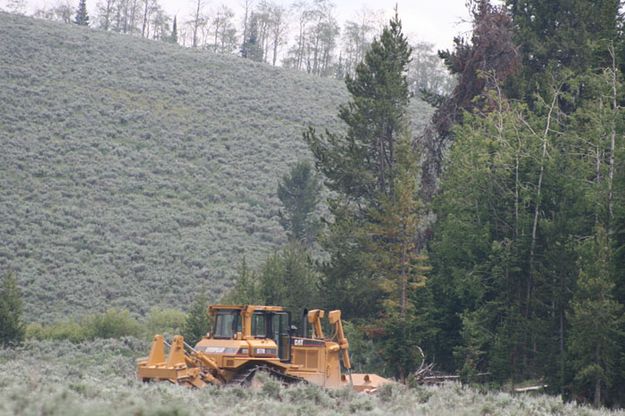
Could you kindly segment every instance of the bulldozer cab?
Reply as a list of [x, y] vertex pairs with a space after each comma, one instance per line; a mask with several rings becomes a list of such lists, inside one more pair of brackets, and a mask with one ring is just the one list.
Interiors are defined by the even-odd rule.
[[290, 325], [290, 314], [285, 311], [276, 312], [258, 311], [253, 314], [251, 322], [251, 335], [255, 338], [266, 338], [273, 339], [278, 347], [278, 358], [282, 361], [290, 361], [290, 335], [289, 331]]
[[291, 320], [290, 313], [281, 307], [244, 305], [238, 306], [224, 306], [216, 305], [210, 307], [210, 314], [214, 317], [212, 339], [272, 339], [278, 347], [278, 358], [285, 363], [290, 360], [290, 335]]

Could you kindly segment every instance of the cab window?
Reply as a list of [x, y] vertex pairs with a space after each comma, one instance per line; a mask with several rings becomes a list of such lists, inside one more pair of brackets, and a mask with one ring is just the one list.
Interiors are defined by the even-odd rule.
[[236, 332], [241, 330], [240, 328], [241, 326], [238, 311], [221, 311], [216, 314], [215, 321], [214, 334], [214, 338], [218, 338], [227, 339], [232, 338]]
[[263, 313], [254, 313], [252, 316], [252, 327], [251, 332], [253, 337], [266, 338], [267, 336], [267, 315]]
[[278, 342], [280, 335], [288, 334], [289, 328], [289, 317], [288, 313], [280, 312], [281, 313], [276, 313], [272, 315], [272, 326], [271, 324], [272, 332], [272, 338]]

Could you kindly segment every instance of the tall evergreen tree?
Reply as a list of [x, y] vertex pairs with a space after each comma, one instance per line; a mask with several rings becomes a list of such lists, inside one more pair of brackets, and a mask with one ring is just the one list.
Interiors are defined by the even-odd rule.
[[241, 56], [244, 58], [259, 62], [264, 61], [264, 52], [259, 37], [259, 16], [253, 12], [250, 18], [249, 27], [247, 31], [247, 36], [244, 40], [241, 46]]
[[623, 350], [619, 343], [623, 336], [622, 330], [623, 320], [623, 305], [614, 300], [613, 291], [614, 285], [611, 269], [611, 247], [604, 227], [598, 226], [594, 238], [584, 243], [580, 250], [580, 272], [575, 293], [571, 303], [570, 319], [571, 323], [571, 336], [567, 343], [571, 358], [570, 367], [574, 373], [572, 383], [575, 397], [590, 398], [596, 407], [600, 406], [604, 401], [605, 390], [610, 387], [618, 370], [615, 368], [619, 362], [619, 356]]
[[22, 302], [20, 293], [15, 275], [9, 272], [4, 275], [0, 287], [0, 344], [5, 346], [18, 344], [23, 341], [25, 330], [22, 320]]
[[417, 297], [412, 295], [418, 290], [422, 290], [425, 284], [424, 272], [430, 269], [423, 264], [426, 258], [420, 254], [416, 242], [416, 237], [422, 222], [422, 207], [417, 197], [418, 188], [417, 184], [418, 170], [416, 155], [410, 142], [410, 134], [404, 133], [397, 142], [397, 159], [394, 176], [393, 195], [382, 198], [380, 206], [371, 213], [372, 223], [368, 228], [369, 243], [367, 247], [367, 252], [371, 258], [372, 268], [379, 281], [380, 295], [382, 302], [382, 317], [377, 326], [382, 328], [382, 355], [395, 376], [402, 380], [419, 365], [420, 354], [419, 343], [423, 341], [428, 328], [421, 328], [416, 322], [423, 321], [423, 305], [415, 305]]
[[423, 261], [424, 257], [419, 254], [415, 239], [421, 225], [422, 207], [417, 197], [417, 182], [418, 170], [415, 152], [412, 148], [408, 134], [404, 133], [397, 143], [397, 159], [394, 178], [393, 195], [381, 199], [380, 206], [373, 209], [370, 215], [373, 221], [368, 230], [370, 238], [368, 249], [375, 269], [380, 276], [380, 285], [384, 294], [384, 309], [387, 315], [398, 315], [404, 320], [414, 308], [410, 301], [409, 293], [415, 289], [424, 285], [425, 281]]
[[237, 271], [236, 281], [234, 286], [230, 292], [225, 296], [222, 302], [226, 304], [263, 304], [260, 294], [259, 285], [259, 281], [257, 273], [249, 267], [245, 258], [244, 257]]
[[79, 3], [74, 20], [74, 23], [78, 25], [84, 26], [88, 26], [89, 24], [89, 18], [86, 5], [86, 0], [80, 0]]
[[334, 220], [321, 244], [330, 255], [330, 260], [323, 264], [325, 297], [330, 307], [341, 307], [348, 316], [375, 316], [380, 307], [378, 276], [367, 253], [368, 239], [367, 231], [368, 225], [375, 221], [371, 216], [372, 210], [379, 209], [384, 199], [393, 197], [396, 173], [397, 153], [397, 141], [405, 131], [407, 123], [406, 115], [409, 93], [406, 76], [411, 50], [401, 28], [401, 22], [396, 14], [379, 38], [374, 40], [362, 63], [357, 66], [355, 78], [347, 77], [346, 84], [352, 100], [347, 105], [340, 108], [339, 117], [347, 124], [347, 134], [341, 135], [329, 133], [320, 136], [312, 129], [303, 134], [314, 155], [317, 169], [327, 178], [326, 185], [335, 195], [328, 202]]
[[315, 270], [309, 254], [306, 247], [296, 241], [291, 241], [281, 250], [267, 257], [258, 271], [251, 270], [244, 259], [239, 269], [235, 285], [232, 291], [224, 298], [223, 302], [228, 303], [274, 305], [284, 306], [298, 317], [304, 308], [319, 307], [318, 285], [319, 277]]
[[328, 178], [327, 185], [330, 189], [343, 195], [351, 202], [361, 203], [363, 207], [374, 205], [379, 196], [392, 194], [393, 168], [396, 161], [395, 146], [397, 140], [406, 124], [406, 111], [409, 99], [409, 91], [406, 76], [411, 53], [411, 49], [402, 30], [400, 21], [397, 14], [384, 29], [380, 39], [375, 39], [365, 57], [364, 61], [357, 66], [355, 78], [347, 77], [346, 85], [352, 99], [347, 106], [342, 106], [338, 116], [347, 124], [348, 130], [345, 136], [328, 133], [324, 136], [317, 135], [312, 129], [304, 135], [316, 159], [316, 167]]
[[315, 240], [319, 229], [319, 221], [314, 217], [316, 208], [320, 197], [320, 184], [310, 163], [306, 162], [299, 162], [291, 169], [289, 174], [284, 176], [278, 186], [277, 194], [284, 207], [280, 222], [287, 232], [290, 239], [301, 242], [307, 246], [311, 246]]
[[206, 333], [211, 331], [211, 321], [208, 314], [208, 297], [203, 294], [197, 296], [188, 313], [182, 330], [182, 334], [184, 337], [186, 342], [191, 345], [195, 345]]
[[304, 308], [313, 308], [319, 306], [319, 298], [317, 288], [318, 276], [314, 269], [309, 253], [304, 246], [297, 242], [291, 242], [280, 251], [267, 258], [259, 273], [259, 294], [263, 304], [284, 306], [297, 317]]
[[[622, 0], [552, 0], [547, 2], [539, 0], [506, 0], [506, 4], [514, 22], [515, 28], [515, 41], [519, 44], [523, 62], [523, 70], [518, 78], [508, 85], [508, 95], [532, 103], [536, 92], [542, 92], [548, 83], [550, 72], [568, 70], [577, 75], [607, 67], [611, 60], [607, 49], [611, 42], [617, 42], [621, 37], [622, 17], [619, 10], [622, 5]], [[582, 85], [578, 84], [575, 89], [569, 90], [578, 100], [569, 102], [564, 109], [569, 112], [575, 108], [575, 102], [588, 97]]]
[[174, 44], [178, 43], [178, 39], [177, 20], [177, 16], [174, 16], [174, 20], [173, 21], [171, 34], [169, 38], [170, 43], [174, 43]]

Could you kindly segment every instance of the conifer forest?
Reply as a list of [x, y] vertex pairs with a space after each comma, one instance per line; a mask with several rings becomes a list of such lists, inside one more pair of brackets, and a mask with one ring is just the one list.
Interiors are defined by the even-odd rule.
[[[623, 415], [625, 402], [625, 6], [621, 0], [469, 0], [470, 30], [453, 37], [453, 47], [443, 50], [406, 34], [401, 6], [386, 14], [363, 9], [352, 20], [338, 21], [330, 0], [296, 1], [242, 0], [240, 17], [230, 6], [192, 0], [189, 15], [169, 16], [158, 0], [59, 1], [34, 8], [27, 1], [0, 2], [0, 415], [134, 414], [249, 414], [548, 415]], [[153, 334], [182, 335], [192, 346], [212, 329], [206, 307], [215, 304], [284, 305], [297, 321], [305, 309], [341, 310], [355, 372], [377, 374], [395, 381], [372, 394], [326, 389], [305, 382], [287, 386], [265, 375], [259, 388], [216, 387], [194, 390], [167, 383], [141, 383], [135, 373], [136, 360], [148, 353]], [[424, 383], [424, 368], [440, 382]]]

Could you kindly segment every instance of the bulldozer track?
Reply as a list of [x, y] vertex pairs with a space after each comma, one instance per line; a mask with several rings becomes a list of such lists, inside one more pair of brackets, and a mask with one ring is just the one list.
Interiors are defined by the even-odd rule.
[[245, 371], [242, 372], [229, 381], [228, 385], [243, 386], [249, 386], [256, 375], [260, 372], [265, 372], [271, 377], [286, 385], [297, 383], [308, 383], [305, 379], [295, 376], [285, 374], [276, 369], [266, 365], [256, 365], [250, 367]]

